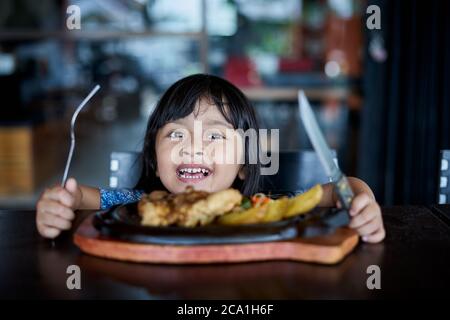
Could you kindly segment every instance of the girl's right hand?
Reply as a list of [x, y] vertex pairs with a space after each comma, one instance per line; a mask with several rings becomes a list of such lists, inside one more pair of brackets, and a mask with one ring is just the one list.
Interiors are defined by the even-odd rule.
[[36, 225], [39, 232], [43, 237], [50, 238], [55, 238], [64, 230], [68, 230], [72, 227], [72, 222], [75, 217], [74, 211], [78, 209], [80, 206], [82, 198], [82, 192], [75, 179], [71, 178], [66, 181], [65, 188], [58, 186], [48, 189], [42, 194], [36, 205]]

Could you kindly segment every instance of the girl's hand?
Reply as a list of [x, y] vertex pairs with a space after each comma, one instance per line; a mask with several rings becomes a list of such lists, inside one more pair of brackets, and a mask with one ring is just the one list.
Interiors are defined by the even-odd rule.
[[82, 193], [75, 179], [71, 178], [66, 181], [65, 188], [58, 186], [48, 189], [42, 194], [36, 205], [36, 225], [39, 232], [43, 237], [50, 238], [55, 238], [64, 230], [69, 230], [72, 225], [72, 221], [75, 217], [74, 210], [78, 209], [81, 203], [82, 197]]
[[368, 194], [363, 192], [356, 195], [352, 202], [350, 212], [351, 220], [349, 227], [354, 229], [361, 235], [363, 242], [374, 243], [381, 242], [385, 237], [385, 231], [382, 218], [381, 210], [377, 202]]

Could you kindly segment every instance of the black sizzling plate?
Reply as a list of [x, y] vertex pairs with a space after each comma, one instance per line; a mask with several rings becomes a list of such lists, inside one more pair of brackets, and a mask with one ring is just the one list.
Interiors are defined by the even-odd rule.
[[95, 216], [93, 222], [95, 227], [104, 235], [122, 240], [139, 243], [160, 244], [190, 245], [213, 244], [229, 244], [263, 242], [286, 240], [295, 238], [299, 236], [299, 225], [308, 218], [310, 214], [302, 215], [285, 220], [269, 223], [264, 223], [248, 225], [230, 226], [226, 226], [215, 224], [204, 226], [191, 228], [174, 226], [162, 227], [156, 227], [142, 226], [140, 223], [140, 218], [137, 212], [137, 203], [115, 207], [108, 211], [102, 212], [98, 212]]

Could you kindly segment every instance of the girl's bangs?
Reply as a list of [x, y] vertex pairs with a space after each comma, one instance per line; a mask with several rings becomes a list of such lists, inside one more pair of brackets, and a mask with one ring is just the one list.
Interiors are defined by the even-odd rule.
[[162, 108], [160, 117], [158, 118], [162, 121], [158, 124], [161, 127], [170, 122], [189, 116], [191, 113], [198, 114], [198, 101], [205, 100], [208, 105], [217, 107], [226, 120], [236, 129], [239, 127], [239, 122], [232, 115], [232, 110], [230, 110], [230, 95], [231, 93], [216, 85], [200, 81], [195, 84], [192, 83], [175, 86], [170, 94], [165, 108]]

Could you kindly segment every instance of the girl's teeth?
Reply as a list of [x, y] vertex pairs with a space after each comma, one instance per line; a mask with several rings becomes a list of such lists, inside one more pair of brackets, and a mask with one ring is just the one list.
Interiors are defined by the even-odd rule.
[[180, 169], [179, 172], [180, 176], [184, 178], [189, 178], [196, 179], [201, 177], [193, 176], [186, 176], [186, 173], [191, 174], [203, 173], [202, 174], [203, 176], [207, 176], [209, 175], [209, 171], [208, 169], [200, 168], [182, 168], [184, 169]]
[[191, 179], [200, 179], [200, 177], [196, 176], [187, 176], [183, 174], [184, 175], [179, 176], [182, 178]]
[[185, 173], [183, 172], [194, 173], [198, 173], [203, 172], [201, 173], [209, 172], [209, 170], [201, 168], [187, 168], [183, 169], [180, 169], [180, 172]]

